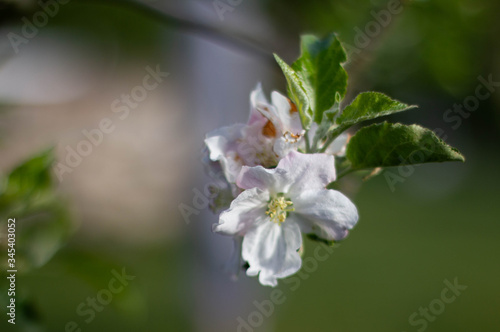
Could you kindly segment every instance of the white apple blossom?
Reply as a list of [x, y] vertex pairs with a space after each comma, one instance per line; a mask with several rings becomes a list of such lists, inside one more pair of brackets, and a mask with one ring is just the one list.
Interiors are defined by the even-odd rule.
[[251, 104], [250, 115], [247, 124], [237, 124], [217, 129], [207, 134], [205, 143], [209, 150], [209, 160], [219, 162], [229, 183], [235, 183], [242, 166], [255, 166], [274, 167], [282, 157], [292, 150], [296, 150], [304, 132], [301, 125], [298, 113], [293, 103], [277, 92], [272, 92], [272, 104], [268, 102], [264, 95], [260, 83], [251, 94], [250, 100]]
[[357, 223], [358, 217], [357, 209], [349, 199], [338, 191], [326, 189], [327, 184], [335, 180], [334, 156], [324, 154], [303, 154], [292, 150], [274, 169], [267, 169], [261, 166], [249, 167], [243, 166], [235, 184], [245, 190], [236, 197], [229, 209], [221, 213], [219, 223], [214, 225], [213, 230], [218, 233], [235, 237], [243, 237], [242, 246], [242, 257], [249, 265], [246, 275], [253, 276], [259, 275], [259, 280], [262, 285], [277, 286], [277, 278], [284, 278], [297, 272], [301, 266], [301, 259], [298, 251], [302, 244], [301, 232], [312, 233], [324, 240], [340, 240], [346, 237], [349, 230]]

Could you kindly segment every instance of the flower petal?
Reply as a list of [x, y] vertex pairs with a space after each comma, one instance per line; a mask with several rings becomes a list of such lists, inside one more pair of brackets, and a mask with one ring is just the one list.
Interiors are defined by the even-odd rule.
[[267, 169], [261, 166], [249, 167], [243, 166], [239, 175], [236, 181], [237, 186], [243, 189], [259, 188], [260, 190], [269, 191], [272, 196], [278, 193], [284, 192], [288, 185], [288, 178], [285, 170], [279, 169]]
[[340, 156], [344, 156], [345, 154], [346, 146], [349, 138], [349, 134], [345, 132], [344, 132], [337, 137], [326, 150], [325, 153]]
[[274, 90], [271, 95], [272, 103], [275, 107], [275, 111], [278, 118], [281, 124], [282, 134], [289, 133], [299, 136], [303, 135], [303, 130], [300, 118], [298, 113], [295, 108], [293, 108], [290, 100]]
[[217, 129], [210, 132], [206, 135], [205, 143], [210, 151], [210, 158], [212, 161], [216, 161], [220, 159], [229, 149], [233, 148], [237, 140], [241, 138], [242, 134], [242, 131], [245, 126], [244, 124], [234, 124], [234, 125], [222, 127]]
[[273, 149], [275, 153], [279, 158], [283, 158], [287, 155], [292, 151], [296, 151], [299, 147], [301, 144], [303, 140], [301, 139], [291, 141], [286, 138], [283, 136], [281, 137], [276, 139], [274, 143]]
[[287, 156], [280, 161], [276, 169], [285, 171], [288, 179], [288, 187], [285, 192], [288, 192], [289, 197], [292, 198], [297, 195], [306, 190], [317, 190], [324, 189], [326, 185], [335, 180], [336, 176], [335, 171], [334, 157], [326, 154], [303, 154], [292, 150]]
[[235, 198], [232, 202], [229, 209], [222, 212], [219, 218], [219, 223], [213, 225], [213, 231], [225, 235], [236, 235], [243, 236], [251, 228], [258, 225], [266, 217], [265, 212], [267, 208], [267, 202], [269, 199], [269, 192], [256, 188], [244, 191]]
[[346, 237], [349, 229], [353, 228], [358, 220], [358, 213], [354, 204], [343, 194], [334, 190], [325, 189], [321, 190], [308, 190], [303, 192], [298, 196], [292, 198], [293, 204], [295, 211], [290, 214], [289, 218], [295, 218], [300, 225], [303, 233], [313, 233], [323, 239], [330, 240], [340, 240]]
[[252, 276], [259, 274], [259, 280], [262, 285], [277, 286], [277, 278], [284, 278], [297, 272], [301, 266], [301, 258], [297, 251], [300, 247], [302, 243], [301, 235], [299, 226], [294, 222], [288, 222], [288, 220], [281, 225], [268, 221], [255, 228], [251, 229], [244, 238], [242, 249], [242, 256], [244, 260], [248, 262], [250, 266], [247, 271], [247, 275]]
[[259, 82], [256, 87], [251, 93], [250, 98], [251, 107], [249, 120], [248, 121], [248, 125], [251, 125], [256, 122], [261, 122], [262, 118], [265, 118], [261, 111], [270, 109], [272, 107], [269, 103], [263, 92], [261, 83]]
[[209, 156], [211, 161], [220, 161], [222, 168], [227, 179], [230, 183], [234, 183], [241, 168], [242, 164], [237, 152], [238, 148], [238, 141], [242, 136], [242, 131], [245, 125], [241, 124], [235, 124], [235, 125], [219, 128], [207, 134], [205, 141], [205, 143], [208, 148], [210, 153]]

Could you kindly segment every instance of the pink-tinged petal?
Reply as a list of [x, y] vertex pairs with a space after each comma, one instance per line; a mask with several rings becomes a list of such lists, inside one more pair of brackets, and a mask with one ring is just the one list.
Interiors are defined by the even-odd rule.
[[322, 190], [307, 190], [292, 199], [295, 210], [289, 217], [295, 219], [300, 224], [301, 228], [304, 233], [313, 233], [322, 239], [331, 240], [340, 240], [347, 236], [348, 230], [353, 228], [358, 220], [358, 213], [354, 204], [343, 194], [334, 190], [324, 189]]
[[272, 196], [279, 193], [286, 192], [288, 184], [288, 177], [285, 171], [281, 169], [267, 169], [261, 166], [249, 167], [243, 166], [236, 181], [237, 186], [243, 189], [247, 189], [258, 188], [264, 191], [269, 191]]
[[[269, 121], [264, 117], [262, 117], [262, 121], [257, 121], [252, 124], [245, 127], [242, 131], [245, 144], [242, 144], [239, 150], [244, 159], [256, 159], [256, 155], [263, 153], [268, 154], [272, 153], [271, 148], [274, 137], [266, 136], [265, 134], [267, 129], [266, 124]], [[255, 166], [250, 164], [246, 164], [250, 166]]]
[[223, 170], [227, 180], [231, 183], [235, 182], [243, 164], [242, 160], [238, 154], [239, 140], [241, 140], [243, 130], [246, 125], [240, 124], [235, 124], [235, 125], [219, 128], [207, 134], [205, 141], [206, 146], [208, 147], [210, 160], [215, 161], [219, 161]]
[[241, 236], [245, 235], [248, 230], [259, 225], [266, 217], [267, 203], [269, 199], [269, 193], [256, 188], [244, 191], [235, 198], [232, 202], [229, 209], [222, 212], [219, 218], [219, 223], [213, 225], [213, 231], [225, 235]]
[[[255, 123], [262, 123], [263, 119], [266, 119], [263, 115], [259, 110], [264, 108], [268, 108], [271, 106], [268, 102], [266, 97], [262, 90], [262, 86], [261, 83], [258, 83], [255, 89], [251, 92], [250, 97], [250, 101], [251, 105], [250, 114], [248, 122], [248, 125], [251, 125]], [[267, 121], [264, 121], [264, 125], [265, 123]]]
[[274, 105], [269, 104], [262, 91], [257, 89], [251, 94], [252, 106], [252, 113], [254, 110], [260, 114], [260, 117], [256, 115], [251, 116], [253, 122], [257, 122], [258, 118], [260, 123], [262, 117], [266, 120], [263, 123], [265, 127], [263, 134], [269, 138], [274, 137], [272, 138], [278, 137], [282, 135], [282, 125], [280, 120], [276, 109]]
[[306, 190], [318, 190], [323, 189], [336, 178], [335, 171], [334, 157], [326, 154], [303, 154], [292, 150], [287, 156], [280, 161], [276, 169], [285, 171], [288, 179], [288, 188], [283, 192], [287, 192], [290, 198], [292, 198], [297, 195]]
[[280, 225], [269, 221], [256, 228], [251, 229], [244, 238], [242, 248], [242, 257], [250, 266], [247, 271], [247, 275], [252, 276], [259, 274], [259, 280], [261, 284], [273, 287], [277, 285], [277, 279], [287, 277], [297, 272], [301, 266], [301, 258], [297, 251], [302, 244], [302, 240], [299, 226], [296, 223], [287, 221]]
[[275, 140], [273, 148], [274, 153], [280, 158], [284, 158], [286, 156], [292, 151], [296, 151], [299, 147], [301, 145], [302, 141], [301, 139], [297, 140], [293, 140], [291, 141], [282, 136], [282, 137], [279, 138]]
[[292, 134], [296, 136], [302, 136], [303, 130], [299, 114], [296, 109], [289, 99], [279, 93], [275, 91], [271, 94], [272, 104], [275, 106], [276, 114], [281, 124], [282, 134], [288, 133]]
[[221, 157], [225, 155], [228, 151], [232, 149], [236, 149], [237, 140], [242, 137], [242, 131], [245, 125], [241, 124], [237, 124], [233, 125], [219, 128], [210, 132], [206, 136], [205, 143], [208, 148], [210, 152], [210, 160], [215, 161], [220, 160]]
[[349, 230], [346, 228], [336, 224], [331, 224], [325, 229], [319, 226], [314, 222], [307, 218], [297, 214], [292, 215], [287, 217], [287, 221], [290, 219], [297, 223], [300, 227], [302, 233], [307, 234], [315, 234], [319, 238], [324, 240], [333, 241], [331, 240], [339, 241], [348, 236]]

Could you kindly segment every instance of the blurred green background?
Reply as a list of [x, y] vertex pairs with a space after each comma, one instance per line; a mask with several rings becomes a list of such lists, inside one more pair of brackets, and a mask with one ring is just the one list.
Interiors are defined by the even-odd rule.
[[[429, 331], [500, 331], [500, 250], [498, 149], [500, 121], [500, 92], [494, 92], [456, 126], [443, 115], [475, 93], [479, 76], [500, 82], [500, 2], [492, 0], [460, 1], [403, 1], [402, 12], [390, 15], [386, 28], [376, 21], [391, 1], [219, 1], [144, 1], [141, 8], [129, 1], [72, 1], [62, 6], [27, 44], [20, 44], [18, 55], [13, 51], [7, 34], [21, 31], [24, 17], [31, 18], [41, 9], [40, 3], [25, 1], [0, 1], [1, 36], [0, 71], [0, 143], [2, 147], [1, 250], [5, 252], [5, 220], [17, 215], [18, 221], [18, 323], [13, 327], [4, 316], [0, 321], [1, 331], [63, 331], [72, 320], [84, 331], [248, 331], [239, 326], [238, 316], [247, 321], [258, 310], [254, 302], [269, 300], [271, 289], [261, 287], [256, 279], [243, 276], [233, 284], [220, 267], [229, 256], [230, 240], [210, 233], [210, 225], [218, 219], [206, 208], [186, 223], [178, 209], [180, 203], [192, 204], [193, 188], [202, 188], [210, 180], [204, 177], [200, 161], [204, 134], [217, 127], [247, 120], [249, 91], [261, 80], [267, 93], [285, 90], [285, 82], [270, 54], [274, 51], [290, 62], [298, 56], [299, 34], [337, 32], [353, 54], [346, 67], [350, 76], [349, 99], [366, 90], [379, 91], [420, 108], [388, 119], [394, 122], [415, 123], [444, 132], [447, 142], [461, 150], [467, 162], [416, 166], [401, 184], [388, 185], [387, 172], [400, 175], [403, 170], [391, 169], [365, 183], [355, 176], [341, 180], [343, 189], [359, 208], [360, 222], [345, 241], [310, 273], [304, 271], [298, 288], [283, 280], [278, 287], [286, 298], [254, 331]], [[75, 146], [84, 137], [81, 130], [95, 128], [103, 117], [111, 117], [118, 128], [60, 183], [50, 164], [65, 159], [65, 146]], [[145, 67], [160, 64], [171, 76], [121, 123], [110, 109], [110, 103], [142, 81]], [[79, 305], [108, 287], [114, 272], [124, 269], [135, 278], [89, 321], [77, 312]], [[468, 287], [427, 326], [410, 324], [409, 317], [441, 296], [445, 279]], [[64, 68], [62, 76], [37, 72], [57, 56], [52, 68]], [[305, 257], [312, 257], [317, 243], [306, 240]], [[369, 36], [366, 28], [379, 25], [380, 32]], [[367, 34], [367, 44], [359, 46], [360, 34]], [[23, 168], [15, 168], [35, 156], [39, 156]], [[4, 274], [0, 299], [5, 302]]]

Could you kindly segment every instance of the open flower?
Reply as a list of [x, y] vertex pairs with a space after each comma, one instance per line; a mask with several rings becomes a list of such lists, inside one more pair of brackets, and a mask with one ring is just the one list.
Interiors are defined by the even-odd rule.
[[219, 161], [228, 182], [235, 183], [242, 166], [257, 166], [272, 167], [276, 166], [280, 158], [284, 157], [290, 150], [296, 150], [304, 132], [301, 125], [298, 113], [293, 103], [277, 92], [272, 92], [272, 105], [268, 102], [264, 95], [260, 83], [251, 94], [250, 98], [251, 104], [250, 115], [247, 124], [237, 124], [217, 129], [207, 134], [205, 143], [209, 150], [209, 157], [211, 161]]
[[347, 197], [337, 191], [326, 188], [327, 184], [335, 180], [334, 156], [324, 154], [303, 154], [292, 150], [274, 169], [267, 169], [261, 166], [251, 167], [243, 167], [237, 179], [237, 185], [245, 190], [236, 197], [229, 209], [221, 213], [219, 223], [214, 225], [213, 230], [224, 235], [243, 237], [242, 248], [242, 257], [249, 265], [246, 275], [253, 276], [259, 275], [259, 280], [262, 285], [277, 286], [277, 278], [284, 278], [297, 272], [301, 266], [301, 259], [298, 251], [302, 244], [301, 232], [312, 233], [324, 240], [340, 240], [346, 237], [349, 231], [357, 222], [358, 214], [355, 206]]

